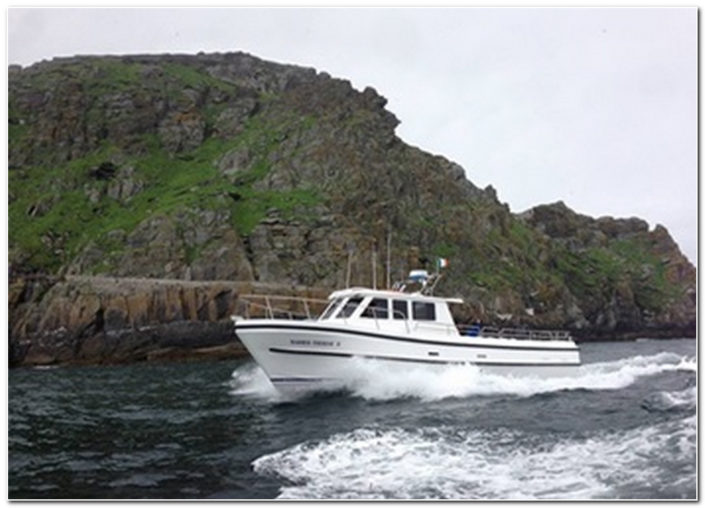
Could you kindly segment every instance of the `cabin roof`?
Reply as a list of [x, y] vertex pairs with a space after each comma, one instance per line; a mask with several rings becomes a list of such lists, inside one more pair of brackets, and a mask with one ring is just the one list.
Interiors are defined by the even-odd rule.
[[402, 298], [420, 301], [439, 302], [461, 304], [464, 302], [461, 298], [447, 298], [434, 296], [424, 295], [420, 293], [407, 293], [399, 291], [389, 290], [379, 290], [362, 287], [353, 287], [335, 291], [329, 295], [328, 299], [352, 296], [352, 295], [371, 296], [386, 298]]

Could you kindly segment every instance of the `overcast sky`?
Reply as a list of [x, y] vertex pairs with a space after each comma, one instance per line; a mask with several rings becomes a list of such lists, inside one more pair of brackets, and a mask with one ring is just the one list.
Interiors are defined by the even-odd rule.
[[186, 53], [241, 50], [269, 60], [312, 67], [352, 81], [358, 90], [370, 85], [389, 100], [388, 108], [402, 121], [396, 132], [404, 141], [459, 163], [475, 185], [496, 187], [500, 199], [516, 213], [539, 204], [562, 200], [576, 211], [594, 216], [641, 217], [651, 225], [665, 224], [691, 262], [696, 262], [697, 222], [697, 12], [696, 8], [446, 9], [37, 9], [15, 8], [8, 11], [8, 62], [26, 65], [53, 57], [79, 54]]

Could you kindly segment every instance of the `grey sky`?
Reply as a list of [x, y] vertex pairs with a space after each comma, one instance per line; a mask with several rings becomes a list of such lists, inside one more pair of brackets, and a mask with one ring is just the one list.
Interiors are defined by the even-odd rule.
[[590, 215], [637, 216], [666, 226], [689, 258], [696, 261], [697, 225], [697, 14], [696, 8], [596, 9], [478, 9], [95, 9], [10, 9], [8, 15], [8, 62], [26, 65], [43, 59], [77, 54], [186, 53], [241, 50], [266, 59], [313, 67], [350, 80], [358, 90], [370, 84], [389, 100], [388, 108], [402, 121], [396, 132], [407, 142], [460, 163], [477, 186], [493, 185], [515, 213], [538, 204], [564, 200], [573, 210]]

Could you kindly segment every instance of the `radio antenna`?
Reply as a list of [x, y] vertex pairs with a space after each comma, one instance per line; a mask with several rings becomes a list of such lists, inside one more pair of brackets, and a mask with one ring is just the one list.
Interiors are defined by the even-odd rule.
[[386, 255], [387, 253], [386, 268], [386, 286], [388, 290], [391, 286], [391, 279], [390, 281], [391, 273], [391, 253], [390, 255], [391, 249], [391, 234], [392, 236], [391, 228], [389, 228], [387, 238], [387, 249]]

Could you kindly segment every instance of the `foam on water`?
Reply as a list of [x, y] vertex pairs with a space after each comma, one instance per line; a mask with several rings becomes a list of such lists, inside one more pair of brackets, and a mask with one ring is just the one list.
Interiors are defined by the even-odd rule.
[[687, 370], [697, 372], [697, 362], [696, 358], [683, 357], [677, 366], [677, 370]]
[[686, 410], [692, 410], [696, 408], [697, 400], [697, 386], [692, 386], [681, 391], [670, 392], [666, 391], [660, 391], [652, 394], [644, 400], [641, 406], [645, 409], [652, 412], [664, 412]]
[[667, 397], [673, 408], [682, 408], [694, 409], [697, 402], [697, 386], [692, 386], [681, 391], [673, 392], [661, 392]]
[[[574, 389], [604, 390], [625, 388], [640, 377], [658, 374], [666, 371], [685, 370], [692, 371], [696, 369], [695, 358], [682, 357], [672, 353], [659, 353], [654, 355], [631, 357], [614, 361], [588, 364], [579, 367], [573, 376], [548, 378], [518, 377], [488, 373], [473, 365], [449, 366], [439, 366], [392, 364], [366, 359], [352, 359], [348, 371], [341, 373], [345, 379], [336, 389], [342, 388], [354, 395], [369, 400], [388, 400], [412, 397], [424, 400], [438, 400], [450, 397], [461, 397], [504, 394], [527, 396], [543, 393]], [[283, 400], [259, 367], [249, 364], [233, 372], [233, 393], [254, 396], [277, 402]]]
[[281, 400], [282, 396], [271, 383], [262, 369], [256, 363], [248, 363], [233, 371], [231, 378], [228, 384], [231, 388], [230, 393], [234, 395], [259, 398], [273, 402], [277, 402]]
[[293, 485], [280, 488], [280, 498], [337, 499], [351, 498], [364, 499], [390, 498], [413, 499], [555, 499], [638, 498], [644, 486], [662, 493], [662, 497], [670, 497], [674, 483], [680, 483], [678, 492], [695, 492], [695, 433], [696, 421], [694, 417], [626, 431], [596, 433], [586, 439], [566, 438], [545, 442], [516, 430], [468, 431], [451, 428], [426, 428], [417, 430], [365, 428], [319, 440], [301, 443], [285, 450], [258, 458], [252, 464], [257, 473], [284, 478]]

